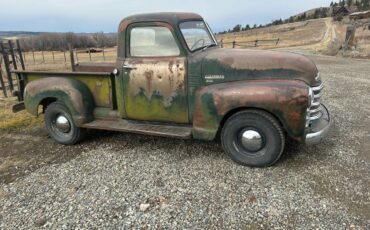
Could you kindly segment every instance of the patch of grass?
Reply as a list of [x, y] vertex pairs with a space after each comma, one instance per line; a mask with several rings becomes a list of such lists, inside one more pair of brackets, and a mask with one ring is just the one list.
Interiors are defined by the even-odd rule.
[[12, 110], [12, 105], [16, 104], [17, 103], [16, 99], [12, 98], [13, 99], [0, 99], [0, 130], [4, 130], [18, 128], [25, 127], [34, 126], [43, 122], [43, 116], [36, 117], [32, 115], [25, 111], [22, 111], [17, 113], [13, 113]]

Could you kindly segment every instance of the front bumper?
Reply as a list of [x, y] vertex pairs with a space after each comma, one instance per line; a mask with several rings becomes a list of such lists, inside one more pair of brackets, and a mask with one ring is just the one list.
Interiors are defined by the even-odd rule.
[[314, 145], [320, 143], [322, 139], [323, 139], [328, 135], [332, 121], [328, 109], [323, 105], [321, 105], [322, 116], [321, 118], [317, 120], [312, 122], [306, 133], [305, 138], [305, 144], [308, 145]]

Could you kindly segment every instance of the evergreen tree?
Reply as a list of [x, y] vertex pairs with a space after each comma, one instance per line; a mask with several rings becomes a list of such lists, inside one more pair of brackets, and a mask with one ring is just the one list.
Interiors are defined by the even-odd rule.
[[239, 24], [235, 26], [232, 30], [232, 32], [240, 32], [241, 31], [241, 27], [243, 27]]

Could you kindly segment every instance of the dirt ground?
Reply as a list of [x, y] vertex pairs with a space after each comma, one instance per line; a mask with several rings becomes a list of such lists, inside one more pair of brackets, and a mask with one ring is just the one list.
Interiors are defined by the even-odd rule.
[[[61, 210], [61, 206], [46, 205], [42, 213], [35, 212], [32, 202], [38, 204], [43, 195], [33, 191], [40, 187], [52, 190], [56, 185], [47, 178], [80, 178], [75, 181], [92, 179], [91, 184], [104, 172], [79, 175], [79, 164], [99, 169], [99, 165], [104, 163], [105, 170], [116, 167], [123, 158], [130, 162], [129, 166], [118, 169], [119, 174], [109, 173], [109, 179], [96, 186], [121, 191], [127, 195], [125, 205], [134, 207], [132, 213], [126, 210], [122, 221], [130, 220], [129, 227], [143, 227], [149, 221], [158, 227], [194, 226], [205, 227], [288, 228], [357, 229], [370, 229], [370, 64], [368, 60], [360, 60], [310, 55], [317, 64], [325, 85], [323, 101], [330, 109], [334, 123], [329, 136], [319, 145], [310, 147], [288, 142], [283, 158], [275, 166], [265, 169], [253, 169], [236, 165], [224, 154], [219, 143], [215, 142], [184, 141], [173, 139], [112, 132], [91, 131], [89, 137], [81, 144], [74, 146], [64, 146], [57, 144], [49, 138], [43, 126], [42, 119], [18, 124], [0, 129], [0, 197], [4, 206], [7, 200], [12, 204], [7, 208], [0, 208], [0, 227], [16, 227], [22, 224], [24, 228], [45, 226], [62, 227], [127, 226], [122, 222], [115, 222], [107, 217], [100, 216], [98, 209], [90, 210], [90, 204], [83, 203], [83, 197], [76, 196], [70, 201], [79, 205], [77, 209], [81, 211], [88, 207], [93, 215], [83, 218], [67, 212], [58, 215], [70, 217], [61, 220], [51, 214]], [[149, 206], [153, 204], [147, 196], [151, 196], [154, 191], [167, 194], [168, 203], [178, 218], [171, 218], [161, 214], [161, 209], [148, 209], [144, 215], [139, 215], [142, 206], [140, 200], [149, 199]], [[126, 183], [114, 186], [109, 182], [119, 180], [133, 180], [137, 177], [155, 175], [160, 186], [154, 189], [138, 181], [139, 187]], [[185, 202], [183, 194], [176, 195], [168, 186], [179, 182], [185, 192], [193, 193], [194, 203]], [[34, 193], [28, 201], [17, 200], [20, 194]], [[226, 190], [231, 198], [221, 201], [218, 192]], [[98, 196], [102, 202], [110, 202], [113, 198], [108, 194]], [[181, 174], [168, 174], [172, 170], [179, 167], [186, 171]], [[12, 103], [1, 101], [1, 110], [9, 109]], [[198, 188], [210, 186], [214, 188], [200, 194]], [[247, 199], [249, 206], [237, 206], [241, 199]], [[32, 187], [42, 177], [43, 183], [38, 188]], [[222, 215], [230, 215], [232, 219], [223, 219]], [[208, 219], [196, 218], [205, 215]], [[107, 221], [99, 222], [99, 217]], [[65, 203], [69, 208], [74, 205]], [[63, 185], [63, 179], [57, 179]], [[33, 119], [26, 114], [26, 119]], [[80, 223], [81, 218], [87, 222]], [[190, 208], [184, 210], [179, 207]]]

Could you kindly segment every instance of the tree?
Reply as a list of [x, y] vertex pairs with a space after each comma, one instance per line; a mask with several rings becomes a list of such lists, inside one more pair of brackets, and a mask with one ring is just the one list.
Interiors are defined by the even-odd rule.
[[323, 8], [321, 11], [320, 16], [320, 18], [324, 18], [329, 16], [328, 13], [329, 13], [327, 8]]
[[235, 26], [232, 30], [232, 32], [240, 32], [241, 31], [241, 27], [243, 27], [239, 24]]

